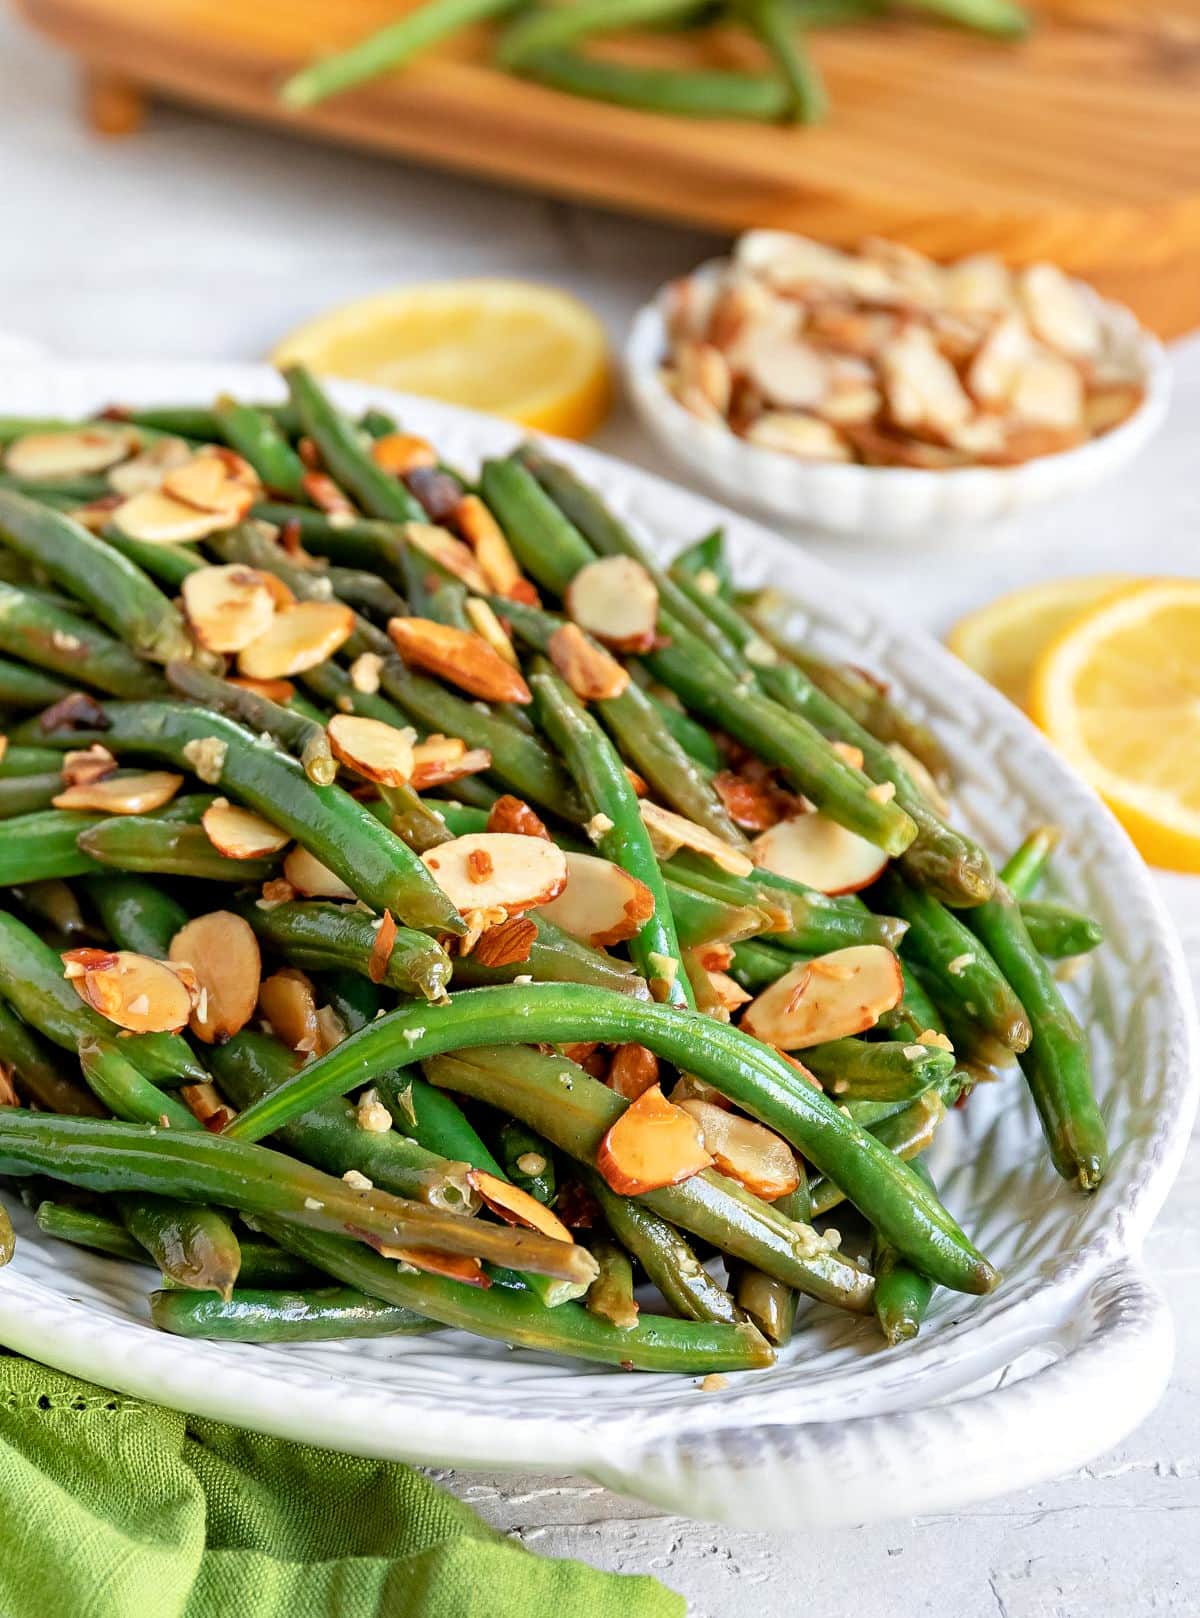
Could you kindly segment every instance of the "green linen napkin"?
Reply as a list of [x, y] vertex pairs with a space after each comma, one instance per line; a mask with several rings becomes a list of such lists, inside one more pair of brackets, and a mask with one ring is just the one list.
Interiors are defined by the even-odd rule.
[[685, 1602], [648, 1577], [604, 1574], [574, 1561], [541, 1559], [495, 1532], [464, 1506], [407, 1466], [352, 1457], [242, 1431], [140, 1402], [0, 1352], [0, 1611], [4, 1618], [543, 1618], [582, 1613], [589, 1618], [684, 1618]]

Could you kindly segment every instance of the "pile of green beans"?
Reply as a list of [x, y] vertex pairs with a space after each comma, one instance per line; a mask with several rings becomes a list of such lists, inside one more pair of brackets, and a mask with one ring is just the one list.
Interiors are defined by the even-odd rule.
[[[938, 1290], [981, 1295], [1001, 1279], [941, 1201], [921, 1158], [985, 1066], [1020, 1068], [1057, 1171], [1084, 1192], [1100, 1183], [1108, 1155], [1082, 1028], [1065, 1005], [1054, 966], [1100, 946], [1099, 925], [1038, 891], [1058, 835], [1039, 827], [999, 869], [890, 751], [897, 740], [947, 787], [950, 764], [925, 726], [858, 673], [780, 639], [760, 599], [739, 597], [719, 531], [662, 566], [592, 489], [534, 445], [483, 465], [476, 486], [439, 466], [435, 514], [428, 481], [385, 469], [390, 418], [349, 419], [303, 367], [291, 368], [285, 407], [237, 401], [124, 413], [130, 453], [164, 433], [184, 435], [191, 455], [241, 456], [255, 513], [186, 546], [130, 538], [110, 516], [107, 475], [0, 482], [0, 1022], [0, 1175], [31, 1185], [40, 1235], [160, 1272], [148, 1311], [158, 1329], [222, 1341], [285, 1343], [464, 1329], [523, 1348], [655, 1372], [749, 1371], [770, 1363], [806, 1309], [836, 1308], [874, 1321], [888, 1345], [912, 1339]], [[586, 855], [636, 907], [615, 929], [522, 901], [477, 910], [439, 884], [437, 852], [521, 833], [557, 844], [567, 873]], [[212, 567], [269, 590], [275, 614], [301, 603], [344, 603], [343, 644], [259, 684], [201, 641], [191, 607]], [[821, 957], [868, 949], [895, 978], [896, 1003], [859, 1032], [800, 1037], [787, 1054], [740, 1027], [744, 999], [821, 977]], [[753, 838], [796, 813], [814, 813], [879, 849], [880, 875], [855, 894], [767, 869]], [[386, 630], [396, 618], [430, 622], [519, 667], [528, 701], [480, 701], [454, 668], [404, 661]], [[655, 1080], [675, 1122], [710, 1146], [710, 1166], [630, 1189], [613, 1163]], [[575, 580], [606, 557], [639, 570], [653, 608], [636, 651], [576, 622]], [[389, 746], [471, 751], [475, 773], [429, 785], [371, 775], [336, 717], [370, 721]], [[91, 975], [131, 971], [186, 991], [182, 1025], [144, 1024], [151, 999], [107, 1000]], [[505, 50], [557, 61], [583, 6], [523, 10]], [[521, 586], [497, 579], [463, 509], [468, 495], [490, 515]], [[2, 446], [76, 424], [3, 420]], [[309, 503], [314, 467], [346, 498], [344, 514]], [[699, 1120], [739, 1114], [742, 1155]], [[765, 1160], [795, 1164], [790, 1188], [755, 1178]], [[213, 930], [229, 946], [197, 962], [185, 944]], [[622, 16], [665, 19], [669, 9], [620, 0]], [[12, 1254], [12, 1221], [0, 1205], [0, 1262]], [[592, 692], [565, 644], [607, 682]], [[171, 772], [149, 803], [145, 772]]]

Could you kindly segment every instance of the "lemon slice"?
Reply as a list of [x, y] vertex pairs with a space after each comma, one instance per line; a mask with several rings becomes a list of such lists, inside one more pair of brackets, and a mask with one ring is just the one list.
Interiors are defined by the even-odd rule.
[[1166, 579], [1136, 584], [1107, 599], [1075, 621], [1045, 649], [1033, 672], [1030, 705], [1034, 718], [1072, 764], [1098, 789], [1148, 861], [1173, 869], [1200, 872], [1200, 580]]
[[1027, 709], [1031, 672], [1042, 651], [1075, 619], [1105, 597], [1136, 582], [1131, 575], [1103, 574], [1067, 578], [1030, 586], [1000, 597], [958, 621], [946, 639], [950, 649], [1018, 706]]
[[554, 288], [516, 281], [478, 279], [398, 288], [337, 308], [302, 325], [276, 345], [271, 358], [279, 366], [301, 362], [321, 374], [386, 386], [487, 412], [560, 437], [582, 438], [594, 431], [610, 410], [613, 392], [612, 364], [604, 329], [595, 315], [578, 300]]

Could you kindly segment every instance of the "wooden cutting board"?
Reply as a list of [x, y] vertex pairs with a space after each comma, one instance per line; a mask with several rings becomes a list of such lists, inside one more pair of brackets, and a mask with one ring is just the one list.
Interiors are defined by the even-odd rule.
[[[273, 89], [290, 70], [392, 21], [412, 0], [16, 0], [29, 21], [102, 73], [131, 85], [355, 146], [386, 151], [620, 208], [733, 230], [753, 225], [789, 226], [849, 246], [869, 232], [890, 235], [943, 258], [989, 248], [1016, 262], [1050, 258], [1129, 304], [1158, 332], [1170, 336], [1200, 325], [1200, 0], [1055, 0], [1034, 6], [1039, 25], [1027, 41], [1012, 46], [904, 19], [822, 32], [813, 43], [834, 103], [828, 124], [813, 130], [663, 117], [584, 101], [508, 77], [489, 66], [487, 33], [471, 30], [409, 67], [298, 116], [277, 105]], [[604, 47], [625, 58], [695, 66], [754, 66], [756, 46], [732, 34], [617, 41]]]

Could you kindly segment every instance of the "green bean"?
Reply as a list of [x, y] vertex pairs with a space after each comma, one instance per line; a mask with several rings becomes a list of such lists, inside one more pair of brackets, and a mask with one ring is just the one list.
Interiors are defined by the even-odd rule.
[[[876, 1278], [874, 1301], [876, 1316], [887, 1342], [892, 1346], [916, 1337], [932, 1296], [933, 1284], [924, 1274], [907, 1262], [889, 1242], [876, 1235], [874, 1244], [873, 1267]], [[919, 1159], [914, 1162], [914, 1172], [934, 1191], [934, 1183], [926, 1167]]]
[[81, 857], [87, 857], [89, 872], [109, 868], [126, 872], [176, 876], [241, 884], [264, 881], [273, 875], [279, 863], [275, 857], [243, 860], [224, 856], [214, 847], [202, 826], [146, 816], [117, 816], [95, 820], [80, 831], [77, 841]]
[[248, 1343], [309, 1342], [380, 1337], [430, 1331], [434, 1324], [407, 1308], [369, 1297], [355, 1288], [326, 1286], [297, 1291], [279, 1291], [239, 1288], [221, 1301], [175, 1290], [151, 1292], [149, 1299], [151, 1320], [158, 1329], [189, 1338]]
[[388, 909], [408, 924], [458, 933], [466, 926], [421, 861], [348, 794], [336, 786], [318, 787], [308, 780], [299, 764], [271, 746], [264, 746], [249, 731], [224, 716], [175, 702], [104, 704], [106, 724], [102, 739], [117, 751], [147, 752], [188, 768], [197, 749], [219, 755], [220, 785], [297, 839], [365, 901], [378, 910]]
[[[11, 913], [0, 910], [0, 992], [22, 1019], [56, 1045], [74, 1052], [82, 1039], [110, 1040], [115, 1027], [85, 1005], [63, 973], [62, 959]], [[150, 1080], [182, 1082], [205, 1081], [208, 1076], [184, 1040], [170, 1033], [133, 1035], [121, 1039], [121, 1050]]]
[[[818, 1236], [724, 1176], [708, 1170], [677, 1185], [647, 1193], [635, 1199], [638, 1206], [815, 1297], [856, 1311], [869, 1308], [870, 1278], [826, 1246]], [[430, 1079], [489, 1105], [505, 1108], [577, 1161], [591, 1167], [604, 1134], [629, 1105], [569, 1060], [521, 1046], [476, 1049], [427, 1061], [424, 1069]], [[677, 1288], [693, 1280], [701, 1295], [709, 1283], [685, 1272], [676, 1281]]]
[[167, 958], [171, 941], [188, 921], [187, 911], [159, 886], [137, 875], [120, 873], [92, 876], [85, 879], [85, 891], [94, 906], [106, 933], [119, 948], [160, 959]]
[[97, 823], [99, 817], [67, 810], [45, 809], [7, 819], [0, 837], [0, 886], [11, 886], [19, 882], [71, 877], [97, 871], [100, 867], [78, 845], [78, 837]]
[[[247, 921], [260, 939], [298, 965], [316, 970], [343, 967], [370, 976], [371, 957], [378, 938], [378, 919], [356, 906], [318, 901], [291, 901], [265, 909], [251, 899], [231, 907]], [[419, 994], [430, 1000], [439, 998], [451, 978], [451, 964], [443, 948], [430, 936], [406, 927], [398, 928], [380, 981], [406, 994]]]
[[151, 669], [123, 645], [87, 619], [39, 599], [27, 589], [0, 581], [0, 650], [67, 679], [76, 687], [91, 687], [110, 694], [131, 697], [154, 691], [160, 683]]
[[269, 1240], [243, 1228], [239, 1233], [239, 1243], [241, 1250], [241, 1266], [238, 1279], [243, 1287], [268, 1289], [291, 1288], [305, 1288], [320, 1284], [319, 1273]]
[[57, 507], [69, 503], [76, 506], [112, 493], [111, 486], [103, 476], [82, 475], [70, 478], [25, 478], [0, 471], [0, 492], [11, 492], [40, 503]]
[[223, 713], [256, 732], [269, 734], [284, 748], [299, 757], [309, 780], [326, 787], [334, 782], [337, 771], [325, 727], [246, 687], [239, 686], [188, 663], [173, 661], [166, 668], [167, 680], [174, 691], [208, 709]]
[[1037, 828], [1026, 837], [1002, 868], [1000, 875], [1014, 898], [1025, 900], [1033, 894], [1061, 837], [1061, 829], [1053, 825], [1045, 825]]
[[342, 1181], [275, 1151], [204, 1131], [193, 1133], [149, 1129], [142, 1125], [47, 1115], [0, 1108], [0, 1172], [18, 1175], [43, 1174], [100, 1192], [138, 1191], [231, 1207], [248, 1214], [279, 1213], [285, 1220], [384, 1244], [465, 1254], [589, 1284], [595, 1273], [595, 1264], [582, 1248], [526, 1230], [489, 1224], [406, 1201], [384, 1192], [354, 1190]]
[[39, 746], [10, 745], [0, 752], [0, 780], [52, 772], [61, 772], [62, 756], [58, 750]]
[[[728, 602], [734, 599], [733, 579], [723, 528], [717, 527], [675, 555], [673, 566], [686, 572], [689, 576], [701, 578], [706, 595], [710, 590]], [[715, 580], [715, 589], [710, 582]]]
[[687, 1319], [725, 1322], [732, 1324], [743, 1318], [727, 1292], [704, 1270], [687, 1240], [671, 1225], [640, 1200], [616, 1195], [597, 1172], [585, 1171], [585, 1183], [600, 1204], [612, 1234], [636, 1258], [649, 1279], [676, 1313]]
[[570, 50], [545, 52], [521, 63], [518, 71], [524, 76], [569, 94], [671, 116], [710, 119], [737, 119], [773, 123], [785, 116], [789, 103], [789, 90], [775, 77], [726, 71], [695, 71], [624, 64], [608, 58], [592, 58]]
[[241, 1261], [240, 1245], [227, 1218], [213, 1208], [188, 1206], [167, 1198], [141, 1194], [117, 1196], [116, 1203], [128, 1232], [147, 1251], [164, 1275], [175, 1285], [195, 1291], [213, 1291], [228, 1300], [239, 1276]]
[[[676, 699], [668, 701], [654, 689], [645, 689], [645, 696], [665, 727], [682, 747], [700, 770], [714, 773], [722, 768], [725, 758], [705, 727], [690, 717]], [[631, 672], [638, 666], [630, 664]]]
[[11, 821], [17, 817], [32, 816], [51, 808], [52, 800], [64, 790], [64, 782], [61, 773], [57, 771], [51, 774], [34, 775], [0, 780], [0, 820]]
[[529, 956], [524, 960], [497, 966], [481, 966], [472, 954], [456, 957], [454, 964], [454, 983], [466, 987], [481, 987], [510, 982], [519, 976], [530, 975], [538, 982], [581, 983], [645, 1000], [650, 992], [645, 979], [628, 963], [575, 939], [543, 916], [535, 913], [528, 917], [537, 927], [537, 935], [531, 943]]
[[715, 942], [734, 942], [757, 935], [772, 918], [762, 908], [746, 905], [735, 905], [667, 879], [666, 889], [681, 949], [691, 949]]
[[[869, 1137], [899, 1161], [907, 1162], [927, 1149], [944, 1117], [951, 1088], [934, 1085], [912, 1101], [902, 1105], [866, 1128]], [[844, 1192], [822, 1172], [809, 1181], [813, 1217], [820, 1217], [846, 1200]], [[848, 1103], [856, 1110], [868, 1103]]]
[[305, 467], [272, 417], [257, 406], [241, 403], [227, 394], [221, 394], [213, 407], [213, 415], [220, 434], [229, 445], [249, 463], [267, 488], [291, 499], [304, 500]]
[[904, 1044], [894, 1041], [870, 1042], [855, 1038], [845, 1038], [810, 1047], [799, 1053], [800, 1059], [823, 1084], [827, 1092], [841, 1100], [907, 1101], [916, 1097], [938, 1080], [947, 1078], [956, 1066], [953, 1052], [932, 1045]]
[[956, 24], [1007, 39], [1019, 39], [1029, 32], [1031, 24], [1030, 14], [1012, 0], [915, 0], [916, 8]]
[[636, 1326], [639, 1316], [639, 1307], [634, 1297], [632, 1264], [628, 1255], [617, 1243], [601, 1238], [592, 1240], [590, 1247], [599, 1267], [599, 1273], [586, 1294], [585, 1305], [588, 1312], [626, 1331]]
[[1051, 1157], [1058, 1172], [1087, 1192], [1097, 1188], [1109, 1162], [1106, 1130], [1094, 1096], [1086, 1036], [1066, 1005], [1051, 974], [1031, 940], [1016, 902], [1000, 883], [991, 901], [966, 914], [972, 931], [990, 951], [1001, 971], [1021, 998], [1032, 1027], [1032, 1041], [1017, 1058], [1037, 1108]]
[[333, 522], [328, 514], [309, 507], [264, 500], [251, 509], [251, 518], [280, 527], [294, 525], [306, 550], [338, 564], [377, 572], [394, 586], [403, 583], [402, 561], [407, 549], [401, 524], [369, 518]]
[[468, 25], [504, 14], [514, 8], [515, 0], [432, 0], [344, 51], [318, 61], [287, 79], [279, 93], [285, 105], [303, 109], [385, 72], [396, 70], [439, 40]]
[[105, 1111], [92, 1094], [59, 1069], [52, 1053], [4, 1000], [0, 1000], [0, 1063], [13, 1073], [23, 1094], [44, 1110], [77, 1116], [105, 1116]]
[[788, 91], [787, 119], [802, 124], [814, 124], [823, 120], [828, 110], [828, 99], [821, 76], [809, 55], [797, 17], [785, 0], [741, 0], [740, 8], [750, 26], [771, 58]]
[[378, 466], [364, 446], [359, 430], [335, 407], [306, 367], [292, 364], [283, 371], [292, 402], [298, 411], [305, 433], [315, 441], [329, 474], [369, 515], [395, 522], [426, 522], [425, 511], [408, 492], [404, 484]]
[[544, 1205], [552, 1205], [556, 1192], [556, 1174], [554, 1160], [545, 1143], [517, 1120], [506, 1118], [497, 1131], [498, 1154], [509, 1179]]
[[23, 663], [0, 659], [0, 709], [40, 710], [53, 704], [70, 694], [72, 686]]
[[877, 1026], [894, 1039], [903, 1040], [913, 1038], [919, 1042], [927, 1032], [946, 1033], [944, 1021], [910, 963], [900, 959], [903, 978], [903, 995], [900, 1003], [893, 1011], [882, 1015]]
[[972, 931], [933, 895], [912, 885], [895, 872], [886, 872], [876, 889], [883, 904], [910, 924], [901, 946], [902, 952], [919, 964], [925, 981], [933, 987], [935, 1003], [959, 1006], [968, 1018], [1009, 1050], [1020, 1052], [1028, 1046], [1031, 1036], [1030, 1020], [1020, 1000]]
[[162, 544], [134, 539], [121, 531], [112, 523], [107, 523], [102, 532], [104, 542], [160, 583], [178, 591], [189, 574], [207, 565], [197, 551], [185, 544]]
[[496, 60], [509, 70], [517, 70], [543, 52], [573, 44], [585, 37], [637, 27], [658, 25], [688, 19], [702, 9], [699, 0], [581, 0], [567, 8], [525, 12], [502, 35], [496, 50]]
[[208, 442], [218, 442], [220, 437], [214, 414], [207, 408], [188, 405], [162, 405], [142, 407], [115, 407], [102, 418], [127, 422], [142, 429], [144, 437], [167, 435]]
[[736, 1305], [753, 1322], [772, 1345], [777, 1347], [786, 1345], [792, 1338], [797, 1304], [797, 1293], [774, 1278], [745, 1265], [737, 1265], [732, 1280]]
[[130, 1261], [145, 1264], [147, 1257], [146, 1251], [129, 1233], [123, 1224], [103, 1214], [46, 1199], [38, 1204], [34, 1217], [39, 1230], [47, 1236]]
[[78, 1048], [80, 1068], [89, 1087], [100, 1102], [117, 1118], [127, 1122], [185, 1131], [195, 1131], [203, 1127], [188, 1109], [173, 1094], [153, 1083], [140, 1072], [130, 1055], [126, 1054], [127, 1040], [118, 1044], [114, 1031], [108, 1036], [88, 1035], [81, 1039]]
[[1047, 901], [1027, 900], [1020, 904], [1021, 917], [1038, 953], [1049, 959], [1069, 959], [1091, 952], [1103, 942], [1104, 933], [1100, 924], [1091, 918], [1066, 906]]
[[741, 986], [751, 993], [756, 993], [776, 981], [795, 965], [798, 958], [770, 943], [768, 934], [766, 941], [757, 937], [741, 941], [734, 945], [730, 973]]
[[141, 569], [69, 518], [20, 495], [0, 490], [0, 534], [9, 546], [39, 567], [87, 606], [120, 639], [141, 656], [160, 662], [196, 655], [180, 613]]
[[405, 1274], [359, 1244], [273, 1218], [261, 1218], [257, 1221], [284, 1246], [338, 1279], [371, 1295], [408, 1307], [440, 1323], [525, 1348], [567, 1355], [633, 1369], [698, 1373], [762, 1368], [773, 1360], [769, 1347], [751, 1325], [679, 1321], [666, 1317], [642, 1315], [632, 1330], [615, 1327], [573, 1302], [549, 1310], [530, 1293], [493, 1286], [490, 1291], [469, 1287], [430, 1274]]
[[326, 568], [325, 572], [335, 597], [355, 607], [359, 612], [368, 613], [385, 624], [392, 616], [406, 616], [411, 611], [407, 600], [389, 584], [373, 572], [333, 565]]
[[601, 855], [614, 861], [652, 892], [655, 910], [629, 941], [630, 956], [656, 997], [677, 1006], [694, 1006], [671, 913], [668, 894], [648, 831], [641, 818], [638, 799], [617, 750], [567, 685], [550, 671], [530, 675], [539, 721], [568, 763], [591, 816], [607, 823], [594, 840]]

